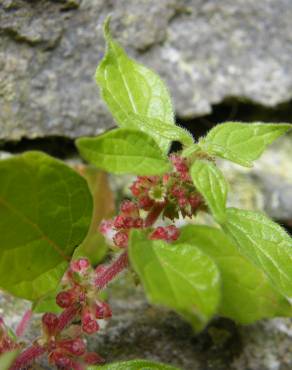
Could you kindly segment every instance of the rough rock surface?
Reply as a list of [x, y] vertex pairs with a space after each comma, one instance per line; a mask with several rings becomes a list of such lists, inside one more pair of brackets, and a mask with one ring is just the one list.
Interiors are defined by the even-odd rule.
[[[140, 358], [164, 362], [176, 366], [181, 370], [287, 370], [292, 368], [292, 354], [291, 350], [292, 332], [292, 322], [288, 319], [282, 319], [264, 320], [253, 325], [245, 326], [237, 326], [227, 319], [215, 319], [203, 333], [195, 335], [189, 326], [173, 313], [148, 305], [143, 294], [141, 287], [135, 287], [131, 279], [125, 276], [122, 280], [118, 280], [110, 290], [110, 300], [114, 315], [108, 325], [97, 335], [91, 338], [89, 344], [91, 350], [99, 352], [110, 362]], [[7, 322], [15, 327], [26, 305], [24, 303], [5, 296], [0, 297], [1, 306], [7, 316]], [[27, 338], [34, 338], [39, 332], [39, 319], [35, 317]], [[52, 369], [43, 361], [40, 369]]]
[[245, 99], [268, 106], [273, 106], [292, 99], [292, 22], [292, 2], [288, 0], [271, 1], [237, 0], [214, 1], [210, 0], [40, 0], [1, 0], [0, 8], [0, 138], [10, 140], [25, 137], [40, 137], [48, 135], [58, 135], [70, 137], [99, 133], [114, 124], [100, 100], [93, 78], [96, 65], [102, 55], [104, 48], [100, 25], [108, 13], [113, 12], [113, 32], [128, 49], [130, 54], [162, 75], [170, 87], [178, 116], [188, 118], [202, 115], [210, 112], [212, 104], [218, 103], [229, 97]]

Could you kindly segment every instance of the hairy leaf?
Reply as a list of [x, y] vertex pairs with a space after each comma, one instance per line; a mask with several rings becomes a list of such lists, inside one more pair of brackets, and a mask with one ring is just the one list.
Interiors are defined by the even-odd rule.
[[253, 161], [260, 157], [260, 156], [269, 144], [286, 132], [292, 127], [290, 124], [250, 123], [230, 122], [218, 125], [211, 129], [207, 136], [198, 143], [202, 148], [202, 149], [213, 155], [221, 157], [247, 167], [251, 167]]
[[186, 244], [168, 244], [162, 241], [153, 241], [147, 240], [145, 233], [134, 231], [131, 236], [130, 241], [129, 255], [131, 263], [141, 280], [145, 289], [149, 301], [153, 303], [160, 304], [176, 311], [192, 324], [196, 330], [201, 330], [216, 311], [220, 297], [220, 279], [218, 270], [214, 262], [197, 248]]
[[281, 227], [259, 212], [248, 211], [234, 208], [227, 209], [227, 221], [223, 226], [224, 230], [236, 241], [241, 253], [247, 257], [263, 270], [273, 283], [278, 290], [288, 297], [292, 297], [292, 240], [288, 235]]
[[230, 239], [220, 230], [212, 227], [199, 225], [189, 225], [181, 229], [181, 234], [179, 242], [188, 244], [196, 247], [213, 259], [220, 271], [222, 286], [222, 298], [220, 303], [219, 312], [221, 315], [232, 319], [242, 324], [248, 324], [260, 319], [281, 316], [291, 316], [292, 312], [292, 306], [273, 286], [262, 270], [256, 266], [242, 255]]
[[89, 370], [100, 370], [98, 369], [107, 370], [153, 370], [180, 370], [169, 365], [158, 363], [152, 361], [144, 360], [132, 360], [130, 361], [117, 362], [115, 363], [109, 364], [102, 366], [91, 366], [86, 369]]
[[61, 162], [39, 152], [28, 152], [22, 155], [0, 161], [0, 286], [14, 295], [31, 300], [36, 300], [50, 291], [54, 290], [67, 267], [69, 259], [75, 249], [85, 236], [90, 222], [92, 211], [92, 199], [85, 180], [74, 171]]
[[96, 80], [100, 87], [102, 96], [115, 119], [118, 125], [122, 127], [132, 127], [129, 118], [132, 113], [158, 119], [164, 122], [174, 123], [173, 109], [170, 97], [167, 89], [163, 81], [152, 71], [140, 64], [129, 58], [125, 52], [117, 42], [112, 39], [109, 27], [109, 17], [104, 25], [104, 32], [107, 44], [107, 51], [96, 72]]
[[187, 146], [193, 144], [193, 139], [190, 133], [186, 130], [176, 125], [171, 122], [165, 122], [161, 120], [150, 117], [135, 114], [131, 114], [129, 118], [129, 127], [131, 126], [142, 131], [147, 133], [153, 137], [163, 151], [166, 151], [172, 141], [178, 141]]
[[191, 168], [191, 176], [194, 184], [198, 191], [201, 193], [215, 218], [219, 222], [225, 221], [225, 212], [227, 195], [228, 189], [228, 185], [221, 171], [217, 168], [215, 164], [209, 161], [201, 160], [196, 160]]
[[170, 163], [167, 157], [163, 154], [153, 138], [144, 133], [135, 130], [127, 129], [116, 129], [95, 138], [81, 138], [77, 140], [77, 146], [82, 157], [97, 167], [113, 173], [119, 174], [128, 173], [139, 175], [154, 175], [166, 173], [170, 168]]

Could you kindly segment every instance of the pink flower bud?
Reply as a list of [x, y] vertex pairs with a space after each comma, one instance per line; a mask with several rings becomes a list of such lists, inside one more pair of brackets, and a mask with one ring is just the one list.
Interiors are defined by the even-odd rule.
[[140, 218], [138, 218], [134, 220], [133, 223], [133, 228], [142, 228], [143, 226], [143, 220]]
[[129, 215], [134, 215], [136, 214], [138, 210], [138, 206], [132, 201], [128, 200], [124, 200], [121, 205], [120, 208], [121, 212], [122, 212]]
[[139, 198], [139, 204], [140, 208], [144, 209], [145, 210], [150, 210], [154, 204], [155, 203], [153, 199], [152, 199], [148, 196], [141, 196], [143, 197]]
[[99, 330], [99, 326], [92, 312], [87, 308], [85, 308], [82, 312], [82, 318], [81, 316], [82, 325], [82, 329], [85, 333], [90, 334], [92, 334], [98, 331]]
[[75, 339], [71, 339], [59, 341], [57, 345], [58, 345], [58, 348], [63, 350], [69, 353], [70, 354], [77, 356], [80, 356], [84, 354], [86, 350], [86, 346], [83, 340], [79, 338]]
[[58, 316], [53, 313], [45, 313], [42, 317], [42, 323], [44, 332], [48, 335], [51, 336], [55, 335], [58, 330], [58, 326], [59, 322]]
[[178, 228], [174, 225], [171, 225], [166, 227], [166, 231], [168, 235], [167, 239], [169, 240], [167, 241], [173, 241], [177, 240], [180, 234], [180, 232]]
[[201, 204], [201, 197], [198, 195], [191, 195], [189, 198], [189, 202], [192, 208], [194, 209], [198, 208]]
[[63, 291], [59, 293], [58, 294], [56, 297], [56, 304], [62, 308], [67, 308], [72, 305], [76, 301], [76, 297], [71, 289], [67, 291]]
[[89, 269], [90, 265], [90, 263], [88, 259], [86, 258], [80, 258], [80, 259], [72, 261], [70, 264], [70, 269], [74, 272], [83, 274], [84, 273]]
[[116, 229], [120, 229], [125, 228], [124, 223], [125, 225], [125, 216], [121, 215], [117, 215], [119, 216], [115, 217], [114, 222], [113, 224]]
[[55, 364], [58, 368], [65, 369], [67, 370], [72, 369], [72, 360], [68, 357], [63, 354], [63, 353], [57, 351], [53, 351], [49, 356], [49, 362]]
[[187, 198], [183, 197], [182, 197], [178, 199], [178, 203], [180, 208], [183, 208], [189, 204], [189, 202]]
[[115, 235], [113, 239], [114, 243], [117, 247], [124, 248], [128, 246], [128, 240], [129, 238], [127, 232], [123, 231], [118, 231]]
[[167, 233], [164, 227], [158, 227], [150, 234], [149, 238], [152, 240], [167, 240]]
[[179, 229], [177, 229], [177, 227], [173, 225], [169, 225], [171, 226], [163, 227], [159, 227], [154, 230], [150, 235], [149, 238], [152, 240], [164, 240], [167, 242], [169, 242], [177, 240], [179, 236]]
[[106, 319], [111, 317], [112, 316], [112, 312], [110, 307], [107, 303], [103, 302], [97, 302], [95, 306], [95, 315], [96, 319]]

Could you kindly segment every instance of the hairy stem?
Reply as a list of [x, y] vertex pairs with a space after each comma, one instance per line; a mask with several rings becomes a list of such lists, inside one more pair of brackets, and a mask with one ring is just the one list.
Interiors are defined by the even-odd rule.
[[33, 313], [32, 310], [28, 309], [24, 314], [21, 320], [16, 329], [16, 335], [19, 337], [23, 335], [27, 328]]
[[61, 331], [66, 327], [72, 323], [72, 322], [78, 313], [79, 315], [80, 310], [80, 306], [79, 304], [75, 304], [67, 308], [60, 314], [59, 319], [58, 328], [57, 326], [58, 331]]
[[18, 370], [26, 368], [28, 365], [43, 354], [45, 353], [46, 349], [37, 344], [35, 344], [23, 351], [17, 358], [10, 369], [11, 370]]
[[112, 262], [112, 264], [107, 267], [107, 269], [98, 276], [95, 281], [95, 286], [100, 290], [106, 287], [109, 282], [111, 281], [121, 272], [128, 266], [128, 254], [127, 252], [123, 252], [117, 259]]
[[159, 203], [155, 204], [147, 216], [144, 222], [145, 227], [149, 227], [153, 225], [158, 218], [162, 211], [165, 206], [165, 203], [163, 202], [161, 203]]

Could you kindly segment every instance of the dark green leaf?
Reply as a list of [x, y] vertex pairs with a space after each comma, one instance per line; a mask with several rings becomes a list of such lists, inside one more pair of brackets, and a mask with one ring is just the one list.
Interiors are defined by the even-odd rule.
[[75, 249], [85, 236], [90, 222], [92, 211], [92, 200], [85, 180], [73, 170], [61, 162], [39, 152], [29, 152], [0, 162], [0, 287], [17, 296], [28, 299], [35, 300], [49, 292], [54, 290], [67, 267], [69, 259]]

